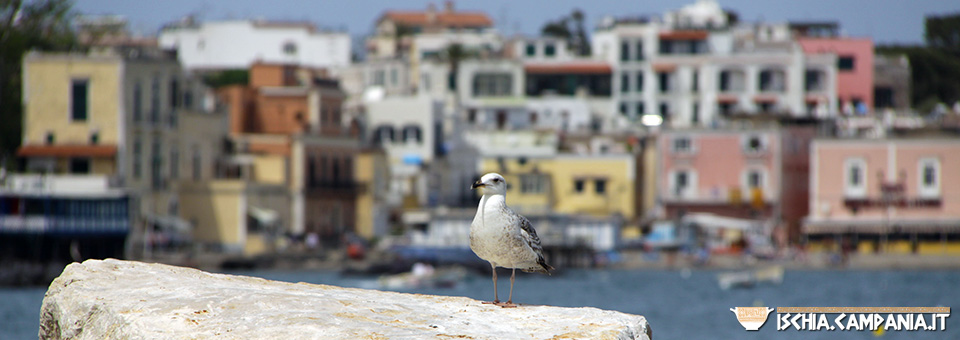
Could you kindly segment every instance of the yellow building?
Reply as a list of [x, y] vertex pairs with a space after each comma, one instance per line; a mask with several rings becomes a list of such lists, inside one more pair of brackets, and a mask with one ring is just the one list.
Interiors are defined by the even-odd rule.
[[105, 49], [90, 53], [52, 53], [32, 52], [25, 56], [23, 63], [24, 139], [18, 154], [26, 159], [27, 172], [105, 177], [112, 188], [121, 189], [137, 197], [132, 207], [131, 256], [149, 256], [152, 247], [171, 237], [152, 238], [151, 234], [178, 234], [185, 237], [207, 235], [206, 225], [182, 219], [184, 209], [197, 209], [193, 201], [181, 202], [180, 187], [182, 182], [205, 182], [220, 177], [218, 163], [223, 157], [223, 142], [229, 129], [226, 112], [211, 112], [204, 109], [205, 88], [198, 80], [184, 73], [176, 59], [158, 50], [146, 48]]
[[357, 211], [355, 229], [358, 236], [368, 239], [387, 234], [388, 229], [388, 212], [386, 206], [386, 198], [389, 187], [390, 176], [387, 155], [382, 149], [368, 149], [357, 154], [354, 178], [360, 183], [364, 183], [357, 197], [356, 209]]
[[636, 216], [636, 160], [634, 155], [562, 155], [546, 158], [515, 158], [511, 159], [483, 158], [480, 173], [497, 172], [504, 176], [508, 184], [508, 204], [516, 210], [525, 213], [539, 213], [552, 212], [570, 214], [583, 214], [602, 217], [618, 214], [629, 220]]

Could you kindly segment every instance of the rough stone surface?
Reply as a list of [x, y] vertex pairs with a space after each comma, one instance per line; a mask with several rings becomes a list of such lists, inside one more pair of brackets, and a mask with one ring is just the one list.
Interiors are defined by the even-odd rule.
[[567, 308], [543, 306], [525, 306], [509, 309], [484, 304], [470, 298], [408, 294], [301, 283], [293, 284], [248, 277], [209, 273], [189, 268], [115, 260], [90, 260], [72, 264], [50, 285], [43, 301], [39, 336], [43, 339], [268, 339], [347, 339], [448, 338], [483, 339], [532, 338], [650, 339], [650, 328], [644, 317], [592, 308]]

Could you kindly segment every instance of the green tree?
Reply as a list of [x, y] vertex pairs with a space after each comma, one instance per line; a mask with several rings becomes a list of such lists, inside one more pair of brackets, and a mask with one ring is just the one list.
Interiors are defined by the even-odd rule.
[[12, 166], [22, 137], [22, 118], [23, 114], [21, 80], [21, 71], [23, 56], [30, 50], [64, 51], [76, 47], [76, 39], [71, 26], [73, 16], [71, 0], [0, 0], [0, 166]]
[[929, 16], [925, 18], [925, 38], [927, 46], [953, 55], [955, 57], [960, 57], [960, 13], [955, 14], [939, 16]]
[[591, 54], [591, 50], [589, 41], [584, 24], [584, 13], [579, 9], [574, 9], [570, 15], [562, 17], [556, 20], [547, 22], [541, 29], [541, 36], [554, 37], [563, 39], [567, 42], [568, 48], [578, 55], [583, 56], [587, 56]]

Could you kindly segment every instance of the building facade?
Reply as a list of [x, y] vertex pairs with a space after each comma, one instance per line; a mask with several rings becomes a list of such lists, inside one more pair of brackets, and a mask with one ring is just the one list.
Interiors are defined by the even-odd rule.
[[161, 29], [158, 41], [161, 48], [175, 50], [184, 68], [192, 71], [203, 70], [247, 69], [256, 62], [280, 64], [294, 64], [312, 68], [333, 68], [349, 66], [351, 58], [351, 41], [349, 33], [319, 30], [315, 25], [305, 22], [286, 22], [251, 20], [233, 20], [201, 23], [188, 16], [183, 20], [169, 24]]
[[818, 139], [813, 142], [810, 157], [811, 168], [810, 181], [810, 213], [803, 226], [803, 235], [813, 241], [821, 240], [840, 241], [844, 237], [859, 249], [866, 252], [942, 253], [946, 252], [957, 253], [960, 249], [957, 244], [960, 221], [960, 202], [957, 194], [960, 190], [960, 181], [953, 174], [960, 170], [960, 160], [953, 156], [960, 152], [960, 143], [956, 138], [942, 137], [902, 139], [891, 138], [868, 140], [840, 139]]

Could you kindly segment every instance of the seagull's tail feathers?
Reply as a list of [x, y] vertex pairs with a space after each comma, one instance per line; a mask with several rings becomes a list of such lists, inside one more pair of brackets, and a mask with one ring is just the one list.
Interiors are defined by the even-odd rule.
[[544, 258], [539, 255], [537, 260], [539, 267], [532, 267], [520, 270], [526, 272], [530, 272], [541, 273], [549, 275], [552, 274], [549, 272], [555, 269], [545, 262]]

